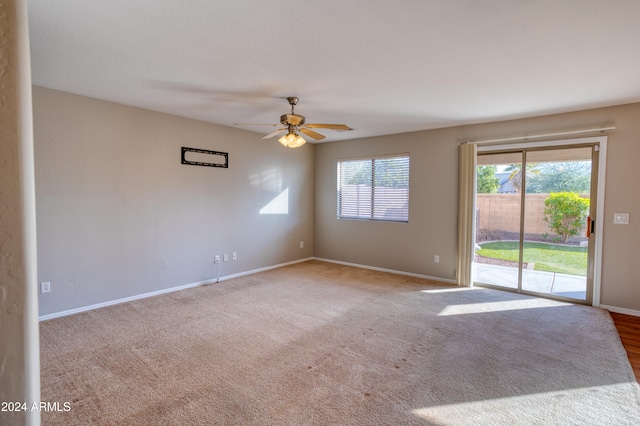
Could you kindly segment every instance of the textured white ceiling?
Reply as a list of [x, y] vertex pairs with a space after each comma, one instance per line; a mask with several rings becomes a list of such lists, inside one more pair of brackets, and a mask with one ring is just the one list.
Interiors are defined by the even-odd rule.
[[[285, 96], [301, 97], [296, 112], [305, 115], [308, 122], [346, 123], [357, 130], [350, 132], [323, 131], [329, 141], [348, 139], [556, 113], [640, 101], [640, 0], [243, 0], [225, 1], [203, 0], [29, 0], [33, 84], [229, 126], [239, 123], [278, 123], [280, 115], [290, 111]], [[266, 134], [274, 128], [234, 126]]]

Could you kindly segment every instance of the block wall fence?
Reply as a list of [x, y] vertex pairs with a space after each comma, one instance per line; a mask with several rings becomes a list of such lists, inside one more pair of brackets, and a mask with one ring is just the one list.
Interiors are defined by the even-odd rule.
[[[477, 235], [477, 240], [482, 241], [508, 237], [512, 235], [518, 236], [520, 223], [520, 201], [521, 195], [516, 193], [510, 194], [477, 194], [476, 203]], [[525, 224], [524, 233], [528, 238], [543, 239], [547, 233], [549, 239], [555, 236], [544, 219], [545, 200], [549, 194], [526, 194]], [[580, 231], [579, 236], [571, 239], [570, 241], [582, 241], [587, 227], [583, 227]], [[588, 198], [587, 194], [581, 194], [582, 197]]]

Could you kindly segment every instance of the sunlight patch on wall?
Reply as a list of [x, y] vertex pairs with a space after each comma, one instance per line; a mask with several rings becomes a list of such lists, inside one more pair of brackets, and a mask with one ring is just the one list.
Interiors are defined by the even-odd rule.
[[260, 209], [259, 214], [262, 215], [284, 215], [288, 214], [289, 210], [289, 189], [288, 187], [263, 207]]

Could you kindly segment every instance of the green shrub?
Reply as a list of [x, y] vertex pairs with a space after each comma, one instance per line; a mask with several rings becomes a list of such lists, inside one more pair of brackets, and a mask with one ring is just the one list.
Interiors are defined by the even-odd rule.
[[498, 178], [495, 175], [497, 171], [497, 166], [477, 166], [477, 193], [497, 193], [499, 188], [500, 182]]
[[579, 231], [583, 226], [589, 210], [590, 200], [587, 198], [583, 198], [574, 192], [562, 192], [558, 193], [551, 193], [545, 200], [544, 219], [549, 225], [552, 231], [561, 237], [565, 244], [570, 237], [578, 235]]

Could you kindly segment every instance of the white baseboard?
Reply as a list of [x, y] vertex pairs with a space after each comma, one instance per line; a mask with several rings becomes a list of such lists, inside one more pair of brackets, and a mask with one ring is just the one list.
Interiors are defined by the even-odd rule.
[[44, 321], [57, 318], [75, 314], [92, 310], [137, 300], [173, 292], [187, 289], [215, 282], [215, 279], [214, 279], [169, 288], [147, 293], [127, 297], [123, 298], [77, 308], [40, 316], [38, 321]]
[[390, 273], [407, 276], [432, 280], [448, 283], [456, 284], [456, 280], [419, 274], [395, 270], [353, 263], [340, 261], [329, 259], [315, 257], [312, 259], [325, 262], [338, 264], [372, 270]]
[[44, 321], [88, 311], [105, 307], [133, 301], [146, 298], [174, 292], [209, 284], [256, 273], [278, 268], [315, 259], [311, 257], [298, 260], [256, 269], [221, 277], [164, 289], [147, 293], [132, 296], [114, 300], [68, 310], [45, 315], [39, 316], [39, 321]]
[[601, 304], [599, 307], [603, 309], [605, 309], [611, 312], [612, 312], [629, 315], [636, 316], [640, 317], [640, 311], [625, 308], [621, 308], [613, 306], [605, 305]]
[[239, 273], [225, 276], [220, 278], [220, 281], [226, 280], [243, 276], [257, 273], [282, 267], [312, 260], [315, 258], [311, 257], [288, 262], [266, 267], [261, 268]]

